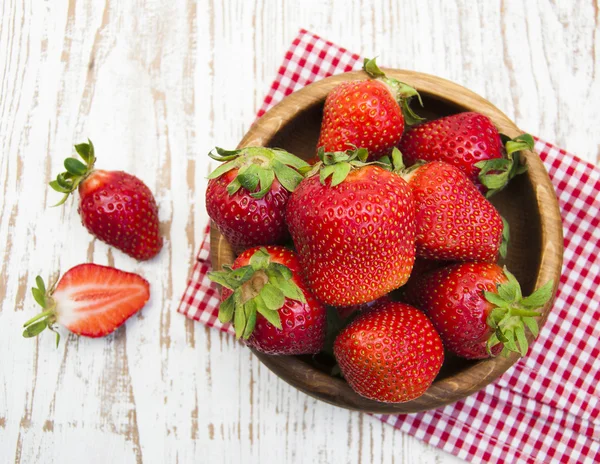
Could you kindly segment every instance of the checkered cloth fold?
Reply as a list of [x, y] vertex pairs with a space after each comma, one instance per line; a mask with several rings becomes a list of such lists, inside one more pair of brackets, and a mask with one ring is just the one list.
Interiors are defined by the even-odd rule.
[[[383, 415], [377, 417], [388, 424], [468, 461], [497, 463], [510, 462], [542, 463], [557, 462], [587, 463], [600, 462], [600, 171], [592, 165], [537, 138], [535, 147], [547, 169], [558, 196], [563, 221], [565, 254], [561, 280], [554, 308], [529, 354], [496, 381], [477, 393], [461, 401], [433, 411], [401, 416]], [[361, 57], [302, 29], [289, 50], [260, 111], [260, 116], [287, 95], [318, 79], [361, 68]], [[219, 299], [218, 288], [205, 276], [210, 269], [208, 227], [204, 241], [178, 311], [188, 317], [229, 333], [234, 333], [229, 325], [223, 326], [217, 319]]]

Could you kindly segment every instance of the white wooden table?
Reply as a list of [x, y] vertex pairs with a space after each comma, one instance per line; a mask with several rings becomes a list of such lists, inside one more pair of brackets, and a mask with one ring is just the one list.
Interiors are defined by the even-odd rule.
[[[234, 147], [252, 121], [288, 46], [302, 26], [361, 54], [378, 55], [382, 64], [435, 74], [463, 84], [491, 100], [523, 128], [595, 163], [598, 152], [600, 81], [599, 7], [597, 1], [546, 1], [458, 2], [441, 0], [381, 1], [374, 2], [320, 1], [79, 1], [3, 0], [0, 7], [0, 383], [0, 462], [61, 463], [317, 462], [408, 463], [459, 462], [456, 458], [405, 435], [369, 416], [338, 409], [306, 397], [277, 378], [232, 339], [183, 318], [175, 311], [207, 219], [203, 203], [210, 147]], [[46, 187], [76, 143], [89, 137], [95, 142], [100, 168], [127, 170], [143, 179], [156, 192], [166, 244], [158, 258], [142, 265], [92, 238], [81, 225], [73, 199], [61, 208], [49, 208], [59, 198]], [[151, 303], [114, 335], [100, 341], [66, 336], [57, 350], [50, 334], [33, 341], [21, 338], [20, 325], [38, 311], [29, 290], [37, 274], [50, 278], [78, 263], [92, 261], [144, 274], [153, 286]]]

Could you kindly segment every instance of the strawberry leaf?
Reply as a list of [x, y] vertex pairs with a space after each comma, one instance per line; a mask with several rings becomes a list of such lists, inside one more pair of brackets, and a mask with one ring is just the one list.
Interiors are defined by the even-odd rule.
[[288, 166], [275, 159], [272, 163], [272, 167], [276, 178], [284, 188], [290, 192], [293, 192], [301, 181], [303, 180], [303, 176], [295, 170]]
[[245, 303], [244, 308], [245, 315], [246, 319], [246, 325], [242, 336], [244, 339], [248, 339], [252, 333], [255, 327], [257, 315], [256, 303], [252, 300], [250, 300]]
[[[243, 304], [238, 304], [241, 302], [236, 301], [236, 309], [234, 312], [234, 318], [233, 322], [235, 331], [235, 335], [237, 339], [241, 338], [245, 331], [246, 321], [246, 316]], [[235, 295], [238, 293], [234, 294]]]
[[207, 178], [210, 179], [214, 179], [219, 177], [233, 169], [237, 167], [237, 163], [234, 161], [230, 161], [222, 164], [213, 171]]
[[241, 187], [241, 183], [240, 182], [236, 177], [234, 180], [229, 183], [226, 189], [229, 195], [231, 196], [235, 194]]
[[45, 293], [44, 293], [38, 288], [34, 287], [31, 289], [32, 293], [35, 300], [42, 308], [46, 309], [47, 305], [46, 302]]
[[232, 294], [220, 304], [219, 309], [218, 318], [220, 322], [224, 324], [229, 322], [232, 320], [235, 306], [234, 301], [234, 295]]
[[334, 168], [333, 173], [331, 181], [331, 186], [333, 187], [338, 185], [344, 181], [349, 173], [351, 169], [351, 165], [347, 162], [343, 162], [335, 165]]
[[77, 159], [73, 158], [66, 158], [64, 162], [64, 166], [67, 171], [71, 174], [77, 176], [81, 176], [87, 173], [87, 166], [83, 163]]
[[539, 332], [539, 328], [536, 320], [532, 317], [524, 317], [523, 320], [524, 323], [528, 328], [534, 337], [535, 338], [537, 338]]
[[310, 169], [310, 165], [307, 162], [296, 156], [284, 150], [280, 149], [273, 149], [274, 158], [283, 164], [298, 169], [309, 167]]
[[260, 191], [255, 193], [251, 193], [251, 197], [258, 199], [263, 198], [270, 190], [275, 177], [273, 170], [269, 169], [259, 168], [258, 172]]
[[258, 313], [262, 315], [267, 321], [277, 328], [281, 330], [282, 329], [282, 325], [280, 317], [279, 312], [274, 310], [270, 310], [263, 306], [257, 304], [257, 309]]
[[271, 310], [277, 310], [282, 307], [285, 301], [285, 297], [283, 292], [278, 288], [272, 284], [268, 283], [263, 286], [260, 294], [264, 301], [266, 307]]
[[23, 333], [23, 337], [27, 338], [31, 338], [36, 336], [40, 334], [44, 330], [48, 327], [48, 323], [47, 319], [43, 319], [29, 325], [24, 329]]
[[86, 163], [88, 166], [94, 163], [95, 160], [94, 147], [90, 139], [88, 139], [88, 143], [84, 143], [73, 145], [76, 151]]
[[250, 261], [250, 265], [253, 271], [257, 271], [262, 269], [266, 269], [269, 265], [270, 261], [270, 256], [268, 252], [265, 248], [260, 248], [251, 256]]
[[529, 296], [521, 300], [521, 304], [529, 308], [539, 308], [545, 305], [549, 301], [552, 296], [553, 283], [552, 279], [544, 285], [538, 289], [533, 293]]

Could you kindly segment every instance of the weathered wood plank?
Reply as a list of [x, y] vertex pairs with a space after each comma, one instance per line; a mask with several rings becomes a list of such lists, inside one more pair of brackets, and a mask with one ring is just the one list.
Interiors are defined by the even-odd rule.
[[[381, 63], [440, 75], [481, 93], [515, 119], [518, 125], [593, 162], [599, 156], [596, 129], [600, 120], [599, 99], [599, 10], [597, 2], [508, 1], [490, 2], [387, 0], [349, 2], [208, 0], [180, 2], [35, 2], [31, 0], [6, 0], [0, 4], [0, 348], [0, 462], [107, 462], [261, 462], [280, 461], [390, 463], [458, 461], [448, 455], [371, 418], [318, 403], [281, 382], [230, 338], [183, 319], [175, 311], [207, 218], [204, 209], [205, 177], [209, 167], [205, 153], [214, 145], [234, 147], [253, 120], [288, 45], [302, 26], [360, 53], [380, 56]], [[144, 180], [156, 192], [166, 244], [158, 259], [140, 264], [92, 238], [80, 225], [73, 199], [61, 208], [51, 209], [56, 198], [44, 185], [58, 171], [72, 144], [90, 136], [98, 149], [98, 167], [129, 170]], [[152, 302], [115, 335], [99, 341], [65, 337], [59, 349], [53, 349], [51, 336], [35, 341], [21, 339], [18, 326], [36, 310], [28, 289], [35, 275], [51, 276], [87, 259], [144, 274], [152, 284]]]

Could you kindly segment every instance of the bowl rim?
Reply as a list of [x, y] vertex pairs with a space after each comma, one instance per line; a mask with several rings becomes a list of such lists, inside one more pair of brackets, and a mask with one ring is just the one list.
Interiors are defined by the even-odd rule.
[[[339, 407], [373, 413], [407, 414], [437, 408], [463, 399], [488, 385], [512, 366], [519, 358], [518, 354], [478, 361], [460, 372], [435, 381], [421, 397], [405, 403], [383, 403], [367, 399], [355, 393], [345, 381], [325, 374], [296, 357], [284, 356], [271, 356], [252, 350], [262, 363], [282, 379], [308, 395]], [[546, 170], [539, 156], [534, 151], [524, 151], [523, 155], [529, 167], [527, 174], [535, 191], [541, 224], [541, 259], [535, 284], [536, 289], [552, 278], [554, 282], [552, 299], [544, 306], [539, 324], [541, 330], [553, 305], [561, 273], [563, 252], [562, 222], [557, 198]], [[239, 143], [238, 148], [249, 146], [266, 146], [278, 131], [291, 121], [297, 113], [315, 105], [321, 104], [330, 90], [342, 82], [365, 79], [364, 71], [354, 71], [325, 78], [309, 85], [287, 96], [254, 123]], [[475, 111], [490, 117], [500, 132], [512, 137], [523, 133], [505, 114], [478, 94], [455, 83], [439, 77], [413, 71], [383, 68], [388, 77], [393, 77], [414, 87], [423, 95], [431, 99], [439, 99], [471, 111]], [[211, 256], [213, 267], [232, 262], [235, 256], [228, 243], [211, 222]], [[529, 342], [534, 337], [528, 332]]]

